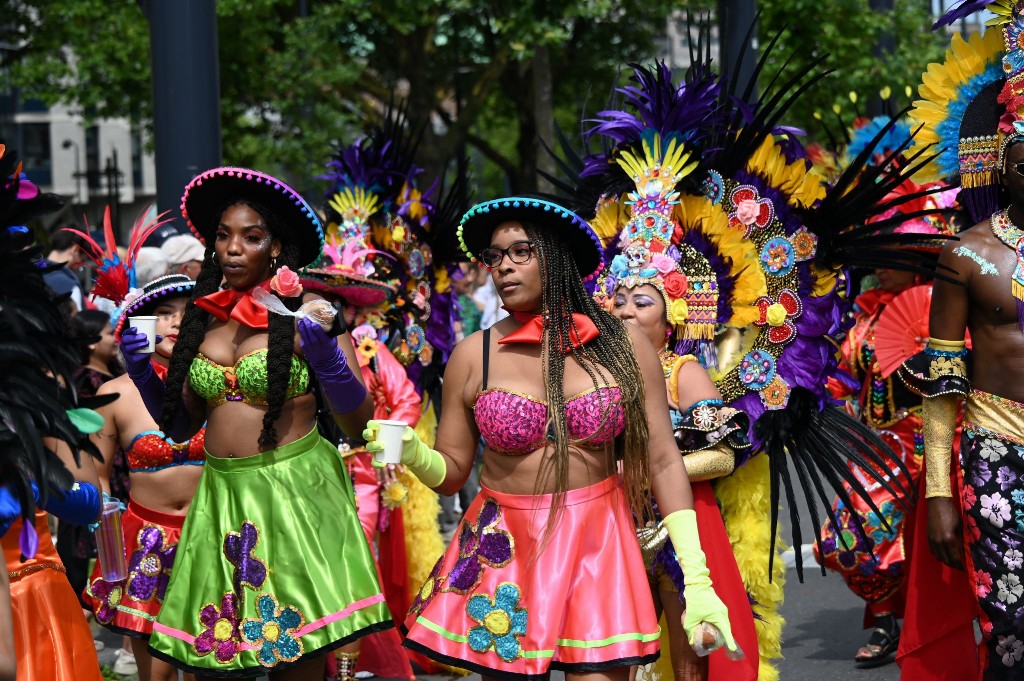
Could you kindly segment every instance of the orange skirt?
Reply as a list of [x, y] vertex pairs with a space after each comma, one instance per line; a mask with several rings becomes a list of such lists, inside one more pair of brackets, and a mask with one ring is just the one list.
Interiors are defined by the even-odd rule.
[[17, 654], [17, 681], [103, 681], [90, 629], [64, 571], [50, 536], [45, 513], [39, 512], [36, 517], [35, 527], [39, 536], [39, 549], [34, 558], [21, 562], [18, 541], [22, 526], [20, 519], [15, 522], [1, 540], [9, 574], [12, 605], [15, 647]]

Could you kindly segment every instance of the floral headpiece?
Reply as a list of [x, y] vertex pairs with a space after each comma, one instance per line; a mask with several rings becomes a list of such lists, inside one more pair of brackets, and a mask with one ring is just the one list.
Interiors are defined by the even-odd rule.
[[1002, 63], [1003, 43], [999, 31], [988, 31], [984, 34], [974, 34], [966, 41], [958, 34], [953, 35], [943, 63], [929, 65], [918, 89], [921, 99], [915, 101], [909, 115], [914, 129], [921, 127], [914, 140], [915, 150], [931, 145], [939, 153], [920, 170], [915, 179], [922, 182], [945, 180], [955, 182], [958, 178], [961, 188], [959, 199], [975, 222], [986, 218], [998, 209], [1000, 138], [998, 126], [1002, 108], [997, 101], [1002, 88], [1004, 75]]
[[622, 149], [614, 160], [633, 180], [636, 189], [627, 193], [623, 202], [631, 208], [630, 217], [622, 231], [619, 244], [623, 252], [613, 258], [604, 281], [604, 293], [612, 296], [617, 285], [629, 288], [650, 284], [659, 290], [664, 298], [666, 319], [672, 327], [678, 339], [713, 340], [717, 318], [718, 302], [717, 284], [706, 259], [690, 246], [677, 247], [671, 243], [677, 226], [673, 216], [680, 194], [676, 189], [679, 182], [697, 167], [692, 150], [686, 147], [681, 134], [672, 132], [664, 138], [659, 133], [649, 129], [642, 136], [640, 150]]

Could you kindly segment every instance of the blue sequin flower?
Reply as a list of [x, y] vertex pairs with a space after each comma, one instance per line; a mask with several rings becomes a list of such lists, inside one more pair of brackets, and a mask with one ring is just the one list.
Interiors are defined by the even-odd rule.
[[257, 607], [261, 618], [248, 618], [243, 621], [241, 629], [242, 637], [248, 643], [260, 648], [258, 655], [261, 664], [265, 667], [273, 667], [279, 662], [289, 662], [297, 660], [303, 653], [303, 645], [294, 634], [304, 623], [304, 619], [299, 611], [291, 607], [280, 608], [275, 598], [269, 594], [263, 594], [258, 598]]
[[527, 610], [519, 608], [520, 594], [519, 588], [513, 583], [505, 582], [497, 587], [493, 601], [485, 594], [477, 594], [470, 598], [467, 604], [467, 614], [480, 625], [470, 629], [468, 633], [468, 644], [473, 651], [483, 653], [493, 647], [496, 653], [506, 662], [513, 662], [522, 655], [519, 637], [526, 635], [528, 614]]
[[886, 530], [879, 515], [872, 511], [867, 513], [865, 519], [871, 531], [869, 535], [876, 545], [892, 540], [897, 536], [899, 527], [902, 523], [904, 516], [903, 512], [896, 508], [895, 503], [887, 501], [878, 508], [890, 529]]

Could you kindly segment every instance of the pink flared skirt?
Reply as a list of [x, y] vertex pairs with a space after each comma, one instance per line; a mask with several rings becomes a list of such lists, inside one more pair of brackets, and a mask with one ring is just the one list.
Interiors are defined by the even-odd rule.
[[552, 669], [581, 673], [647, 663], [658, 658], [660, 632], [632, 519], [619, 478], [614, 475], [594, 485], [565, 493], [563, 510], [545, 544], [545, 532], [554, 495], [511, 495], [483, 488], [466, 513], [455, 538], [418, 593], [404, 625], [408, 632], [405, 645], [435, 660], [491, 676], [516, 679], [544, 676]]

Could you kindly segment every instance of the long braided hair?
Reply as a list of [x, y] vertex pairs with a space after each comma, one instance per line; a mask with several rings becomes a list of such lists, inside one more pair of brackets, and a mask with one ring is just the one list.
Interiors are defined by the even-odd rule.
[[[222, 277], [220, 265], [216, 262], [214, 241], [210, 238], [196, 286], [186, 308], [168, 370], [161, 424], [163, 431], [168, 432], [177, 416], [183, 388], [191, 365], [198, 352], [210, 321], [210, 315], [195, 305], [195, 300], [218, 290]], [[261, 451], [276, 447], [278, 440], [275, 425], [281, 413], [290, 381], [291, 361], [294, 346], [295, 322], [294, 317], [269, 314], [267, 368], [267, 407], [258, 441]], [[261, 204], [245, 199], [234, 199], [227, 202], [215, 215], [221, 216], [229, 208], [236, 205], [245, 205], [260, 215], [271, 236], [282, 241], [282, 251], [277, 260], [278, 266], [287, 266], [294, 271], [298, 269], [298, 245], [285, 239], [288, 231], [275, 214]], [[294, 310], [301, 304], [301, 298], [282, 298], [288, 308]]]
[[[619, 387], [625, 416], [625, 431], [617, 447], [617, 454], [621, 454], [628, 502], [636, 515], [645, 522], [654, 516], [647, 489], [649, 476], [648, 453], [648, 433], [644, 382], [627, 329], [621, 321], [601, 308], [584, 290], [581, 276], [565, 242], [552, 230], [524, 223], [525, 230], [536, 244], [542, 277], [542, 308], [545, 318], [541, 357], [549, 419], [554, 435], [554, 455], [545, 459], [537, 483], [537, 492], [544, 488], [553, 475], [555, 494], [546, 532], [548, 538], [561, 511], [568, 485], [569, 459], [569, 440], [566, 422], [564, 373], [566, 358], [565, 348], [570, 346], [570, 338], [578, 332], [571, 313], [583, 313], [592, 320], [599, 332], [599, 337], [582, 347], [572, 347], [572, 356], [591, 378], [595, 389], [608, 384], [605, 371]], [[610, 418], [611, 404], [607, 404], [604, 419]]]

